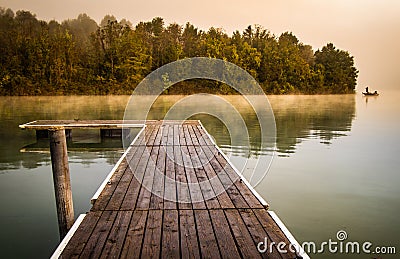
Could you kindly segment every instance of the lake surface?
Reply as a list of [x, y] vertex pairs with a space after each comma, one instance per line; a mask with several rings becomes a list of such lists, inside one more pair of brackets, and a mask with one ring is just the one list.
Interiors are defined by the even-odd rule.
[[[276, 152], [267, 174], [255, 189], [270, 203], [271, 210], [275, 211], [299, 242], [312, 241], [319, 244], [330, 239], [335, 240], [338, 230], [346, 230], [349, 241], [370, 242], [375, 246], [395, 246], [398, 254], [400, 250], [400, 187], [400, 158], [400, 135], [399, 104], [400, 92], [390, 92], [377, 97], [363, 97], [359, 95], [311, 96], [269, 96], [276, 120]], [[51, 169], [50, 155], [45, 148], [46, 143], [36, 143], [35, 132], [19, 130], [18, 125], [29, 121], [43, 119], [122, 119], [129, 96], [75, 96], [69, 97], [0, 97], [0, 246], [3, 258], [45, 258], [50, 256], [59, 243], [57, 220]], [[75, 148], [68, 150], [74, 203], [75, 216], [90, 210], [90, 198], [122, 154], [122, 145], [118, 139], [90, 149]], [[249, 149], [241, 142], [240, 138], [217, 118], [203, 114], [192, 116], [191, 119], [200, 119], [217, 143], [231, 158], [234, 163], [239, 164], [244, 160], [271, 160], [271, 150], [260, 149], [260, 127], [253, 109], [239, 96], [224, 96], [224, 100], [234, 105], [243, 117], [249, 133]], [[162, 119], [167, 112], [183, 96], [163, 96], [158, 98], [149, 114], [149, 119]], [[374, 255], [327, 254], [311, 256], [315, 258], [370, 258]], [[80, 134], [74, 141], [84, 147], [89, 142], [99, 142], [94, 134]]]

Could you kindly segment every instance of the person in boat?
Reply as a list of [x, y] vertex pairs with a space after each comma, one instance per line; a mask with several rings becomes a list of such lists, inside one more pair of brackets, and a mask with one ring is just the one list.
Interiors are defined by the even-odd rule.
[[365, 88], [367, 95], [369, 92], [369, 91], [368, 87]]

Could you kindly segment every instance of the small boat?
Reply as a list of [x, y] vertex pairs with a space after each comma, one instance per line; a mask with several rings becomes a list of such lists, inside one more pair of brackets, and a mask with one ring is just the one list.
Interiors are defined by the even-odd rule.
[[378, 94], [376, 90], [375, 92], [363, 92], [361, 93], [365, 96], [379, 96], [379, 92]]

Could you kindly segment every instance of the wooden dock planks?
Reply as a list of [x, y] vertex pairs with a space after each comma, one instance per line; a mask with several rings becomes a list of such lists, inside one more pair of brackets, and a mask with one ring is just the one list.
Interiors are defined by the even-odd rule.
[[28, 123], [22, 124], [19, 127], [23, 129], [48, 130], [49, 128], [58, 127], [62, 127], [66, 129], [86, 129], [90, 128], [95, 129], [120, 129], [124, 127], [140, 127], [144, 125], [145, 121], [131, 120], [40, 120], [34, 121]]
[[257, 258], [261, 257], [276, 258], [295, 258], [296, 254], [289, 251], [283, 255], [275, 250], [261, 255], [257, 249], [257, 244], [266, 238], [271, 242], [284, 242], [289, 245], [289, 241], [271, 217], [264, 206], [241, 180], [230, 164], [219, 151], [198, 121], [173, 122], [152, 121], [147, 123], [145, 129], [137, 139], [103, 190], [61, 254], [61, 258], [149, 258]]

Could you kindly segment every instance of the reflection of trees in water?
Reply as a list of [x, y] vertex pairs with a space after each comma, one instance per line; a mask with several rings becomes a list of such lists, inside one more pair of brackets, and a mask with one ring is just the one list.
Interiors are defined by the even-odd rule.
[[[13, 161], [5, 163], [0, 163], [0, 171], [5, 170], [16, 170], [22, 168], [30, 169], [34, 169], [43, 166], [51, 166], [51, 162], [50, 155], [49, 151], [42, 150], [44, 151], [40, 151], [23, 153], [19, 156]], [[90, 148], [85, 151], [69, 151], [69, 164], [80, 164], [84, 166], [84, 167], [88, 167], [92, 164], [96, 164], [100, 159], [105, 159], [106, 164], [115, 164], [121, 156], [123, 152], [122, 149], [118, 150], [110, 151], [90, 151]]]
[[[39, 166], [50, 164], [50, 155], [43, 153], [20, 153], [19, 149], [36, 141], [34, 131], [23, 131], [19, 129], [18, 125], [29, 121], [43, 119], [122, 119], [129, 96], [93, 96], [87, 97], [83, 96], [67, 97], [0, 97], [0, 171], [16, 169], [23, 167], [28, 168], [35, 168]], [[280, 156], [295, 152], [297, 144], [305, 139], [312, 138], [319, 139], [321, 143], [330, 144], [336, 138], [347, 135], [347, 132], [351, 130], [352, 121], [355, 116], [355, 95], [320, 95], [316, 96], [268, 96], [273, 108], [277, 127], [277, 150]], [[260, 147], [260, 129], [254, 111], [241, 96], [223, 96], [226, 100], [233, 104], [243, 117], [249, 132], [251, 151], [241, 147], [234, 147], [233, 152], [243, 156], [257, 155], [261, 152]], [[229, 132], [222, 122], [212, 116], [198, 115], [194, 119], [200, 119], [220, 146], [230, 146], [233, 138], [240, 141], [244, 137], [237, 132]], [[162, 119], [172, 105], [184, 96], [161, 96], [156, 102], [150, 112], [148, 119]], [[97, 158], [105, 158], [109, 164], [115, 164], [121, 155], [114, 151], [103, 151], [92, 155], [79, 153], [77, 160], [87, 165], [94, 163]], [[194, 101], [193, 106], [199, 105]], [[73, 159], [75, 154], [70, 153]], [[243, 145], [247, 142], [243, 141]]]
[[47, 154], [38, 154], [30, 153], [26, 153], [24, 154], [24, 158], [22, 161], [22, 165], [23, 167], [29, 169], [33, 169], [42, 166], [47, 165], [45, 166], [51, 165], [51, 160], [49, 155]]
[[41, 166], [51, 165], [50, 154], [40, 153], [22, 153], [21, 155], [10, 161], [4, 162], [0, 162], [0, 171], [15, 170], [22, 168], [30, 169], [34, 169]]
[[[123, 149], [111, 151], [90, 151], [90, 148], [85, 151], [69, 151], [69, 164], [79, 164], [86, 168], [90, 167], [92, 164], [96, 164], [100, 159], [104, 159], [106, 163], [112, 165], [116, 163], [119, 159], [123, 153]], [[0, 171], [15, 170], [22, 168], [30, 169], [34, 169], [43, 166], [51, 166], [51, 162], [50, 155], [49, 151], [41, 151], [39, 152], [32, 152], [22, 153], [18, 158], [21, 160], [15, 159], [15, 161], [4, 163], [0, 163]]]
[[[276, 144], [278, 155], [283, 156], [287, 156], [291, 153], [295, 153], [297, 145], [305, 139], [319, 139], [321, 143], [329, 145], [336, 138], [347, 135], [347, 132], [351, 130], [352, 122], [355, 116], [355, 95], [317, 95], [309, 96], [299, 95], [297, 96], [270, 96], [268, 97], [274, 112], [276, 127]], [[250, 144], [251, 152], [240, 148], [235, 148], [231, 151], [237, 155], [247, 156], [252, 155], [256, 156], [265, 151], [260, 149], [261, 136], [260, 131], [260, 127], [253, 109], [238, 96], [230, 96], [226, 97], [230, 102], [238, 104], [238, 109], [242, 115], [246, 123], [250, 138]], [[217, 120], [203, 115], [193, 117], [201, 120], [211, 134], [216, 138], [219, 145], [228, 146], [231, 144], [231, 138], [235, 138], [239, 139], [244, 137], [239, 135], [229, 135], [227, 128], [222, 123]]]
[[277, 129], [277, 149], [280, 154], [283, 155], [295, 152], [297, 144], [301, 143], [304, 139], [315, 138], [319, 139], [321, 143], [327, 144], [331, 144], [333, 139], [346, 135], [351, 129], [352, 122], [355, 117], [355, 95], [323, 95], [321, 96], [274, 96], [269, 98], [274, 110]]

